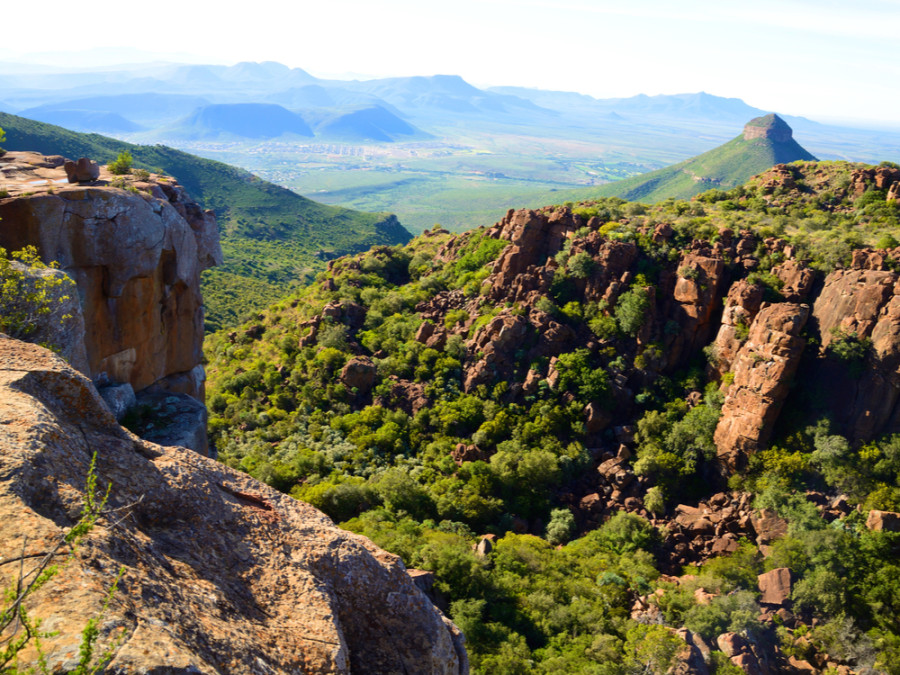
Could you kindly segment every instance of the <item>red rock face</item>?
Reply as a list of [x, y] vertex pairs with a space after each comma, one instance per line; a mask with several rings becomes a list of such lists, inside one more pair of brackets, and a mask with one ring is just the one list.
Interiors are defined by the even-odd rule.
[[[876, 251], [857, 251], [851, 269], [836, 271], [827, 277], [820, 295], [816, 298], [812, 314], [821, 336], [823, 351], [843, 335], [855, 334], [858, 338], [871, 340], [871, 347], [859, 377], [826, 373], [831, 379], [828, 402], [835, 420], [853, 441], [865, 441], [883, 433], [900, 431], [900, 412], [898, 404], [900, 387], [900, 275], [885, 268], [885, 255]], [[814, 387], [824, 385], [824, 381], [813, 383]]]
[[29, 245], [36, 246], [45, 262], [56, 261], [77, 283], [85, 325], [84, 342], [88, 358], [87, 373], [92, 379], [130, 383], [137, 392], [154, 385], [203, 399], [202, 366], [203, 314], [199, 272], [222, 262], [214, 214], [202, 211], [175, 182], [141, 183], [148, 192], [136, 193], [103, 185], [57, 187], [55, 191], [17, 197], [0, 203], [0, 246], [13, 250]]
[[763, 307], [752, 323], [747, 341], [740, 349], [733, 365], [734, 381], [728, 390], [714, 438], [718, 451], [718, 460], [729, 474], [743, 467], [748, 455], [762, 448], [768, 439], [782, 406], [806, 343], [805, 339], [799, 336], [809, 315], [809, 306], [790, 303], [780, 303]]

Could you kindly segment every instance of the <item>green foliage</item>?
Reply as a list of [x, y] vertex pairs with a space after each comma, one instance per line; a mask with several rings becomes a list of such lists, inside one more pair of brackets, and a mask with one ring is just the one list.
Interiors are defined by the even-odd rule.
[[[470, 340], [497, 315], [545, 319], [524, 302], [505, 302], [481, 291], [504, 244], [480, 230], [458, 237], [450, 247], [440, 230], [400, 248], [383, 249], [333, 262], [331, 272], [231, 334], [212, 336], [208, 341], [210, 430], [223, 461], [317, 506], [402, 557], [407, 565], [435, 571], [435, 584], [466, 633], [474, 672], [622, 673], [666, 662], [666, 643], [661, 634], [643, 635], [629, 612], [636, 596], [656, 598], [668, 629], [688, 625], [712, 638], [725, 629], [754, 634], [758, 629], [757, 574], [784, 565], [796, 573], [795, 604], [821, 622], [838, 623], [840, 608], [887, 658], [900, 650], [892, 622], [898, 613], [894, 534], [865, 531], [866, 508], [900, 509], [900, 440], [885, 437], [857, 447], [826, 427], [805, 429], [785, 409], [785, 428], [801, 428], [752, 456], [748, 472], [730, 478], [729, 485], [756, 493], [755, 507], [771, 509], [790, 522], [787, 536], [773, 543], [765, 561], [756, 546], [744, 541], [732, 555], [713, 558], [677, 585], [659, 580], [660, 531], [636, 514], [619, 513], [576, 539], [575, 527], [591, 529], [592, 519], [570, 505], [595, 490], [593, 468], [615, 443], [614, 430], [586, 433], [586, 404], [597, 403], [619, 424], [637, 423], [635, 472], [646, 478], [635, 484], [648, 512], [665, 516], [667, 502], [694, 504], [722, 488], [711, 484], [722, 395], [698, 359], [677, 371], [666, 350], [681, 337], [682, 328], [667, 296], [682, 257], [697, 239], [710, 241], [724, 228], [784, 239], [823, 269], [846, 260], [863, 235], [869, 240], [889, 231], [887, 207], [870, 203], [871, 214], [858, 214], [836, 186], [831, 196], [822, 193], [799, 214], [787, 211], [788, 190], [764, 200], [753, 186], [708, 194], [692, 204], [675, 200], [638, 208], [614, 199], [573, 207], [583, 217], [600, 219], [599, 235], [634, 251], [630, 287], [610, 293], [578, 281], [578, 251], [595, 251], [598, 235], [579, 230], [564, 249], [546, 295], [534, 304], [561, 324], [567, 339], [548, 343], [535, 324], [500, 353]], [[371, 392], [348, 391], [339, 376], [344, 363], [361, 352], [371, 358], [377, 370]], [[328, 303], [357, 303], [363, 327], [319, 321], [319, 337], [310, 340], [309, 323]], [[806, 494], [810, 488], [863, 506], [829, 525]], [[770, 300], [781, 300], [779, 280], [769, 270], [784, 259], [761, 245], [752, 281], [763, 285]], [[443, 350], [414, 340], [424, 316], [450, 334]], [[476, 532], [497, 534], [494, 550], [483, 558], [475, 556]], [[829, 350], [829, 367], [866, 362], [851, 343], [848, 362]], [[654, 241], [648, 233], [663, 222], [673, 229], [668, 241]], [[692, 591], [702, 587], [718, 597], [708, 605], [698, 606]], [[724, 261], [730, 279], [749, 278], [743, 266]], [[482, 359], [490, 366], [474, 382], [465, 378]], [[688, 267], [680, 272], [700, 284], [703, 274]], [[637, 643], [642, 635], [652, 646], [642, 652]], [[863, 216], [877, 221], [867, 230]]]
[[567, 542], [575, 531], [575, 522], [574, 517], [569, 509], [561, 508], [563, 509], [554, 509], [551, 513], [550, 521], [547, 526], [546, 533], [547, 540], [552, 544], [562, 544]]
[[115, 175], [123, 175], [127, 174], [131, 171], [134, 159], [131, 153], [127, 150], [122, 150], [114, 161], [109, 163], [108, 168], [110, 172]]
[[[74, 291], [74, 281], [66, 275], [44, 273], [58, 267], [54, 262], [46, 266], [41, 260], [35, 247], [29, 246], [19, 251], [9, 253], [0, 247], [0, 331], [16, 339], [28, 339], [62, 306], [70, 299], [69, 293]], [[70, 315], [61, 315], [58, 320], [63, 324], [70, 319]]]
[[582, 251], [569, 258], [566, 264], [568, 270], [575, 278], [582, 279], [588, 278], [593, 272], [595, 265], [593, 258], [589, 253]]
[[627, 335], [636, 336], [646, 321], [647, 313], [650, 303], [650, 292], [643, 288], [634, 287], [621, 295], [615, 306], [615, 317], [620, 329]]

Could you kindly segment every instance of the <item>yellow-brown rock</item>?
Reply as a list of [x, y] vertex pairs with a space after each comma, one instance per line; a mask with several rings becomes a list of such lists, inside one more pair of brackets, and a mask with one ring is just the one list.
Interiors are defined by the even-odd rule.
[[[450, 675], [469, 672], [460, 633], [412, 582], [400, 559], [377, 548], [368, 539], [337, 529], [325, 515], [240, 473], [190, 451], [143, 442], [116, 425], [90, 382], [47, 349], [0, 337], [0, 471], [0, 553], [5, 561], [24, 553], [29, 556], [49, 550], [79, 517], [91, 454], [96, 453], [98, 486], [112, 485], [108, 507], [119, 510], [100, 520], [56, 577], [29, 600], [29, 610], [52, 635], [42, 642], [51, 672], [68, 671], [76, 664], [82, 628], [99, 612], [105, 595], [121, 567], [125, 571], [107, 612], [103, 614], [98, 648], [102, 651], [117, 637], [121, 640], [104, 672], [149, 675], [153, 673], [214, 673], [222, 675], [320, 673], [414, 673]], [[16, 576], [19, 565], [0, 566], [0, 582], [7, 584]], [[24, 565], [27, 573], [39, 558], [27, 556]]]
[[145, 181], [117, 178], [102, 170], [98, 182], [69, 186], [63, 169], [36, 153], [9, 153], [1, 158], [5, 186], [12, 197], [0, 201], [0, 245], [13, 251], [34, 244], [45, 261], [57, 261], [62, 269], [77, 282], [84, 320], [87, 366], [85, 374], [95, 380], [130, 383], [137, 392], [153, 385], [202, 398], [203, 379], [202, 366], [203, 314], [199, 272], [222, 262], [215, 217], [192, 201], [174, 180], [154, 176]]

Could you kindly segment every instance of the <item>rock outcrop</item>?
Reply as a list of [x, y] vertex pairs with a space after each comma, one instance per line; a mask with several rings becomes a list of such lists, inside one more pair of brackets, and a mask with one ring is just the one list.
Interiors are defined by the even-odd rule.
[[762, 307], [750, 327], [748, 339], [739, 350], [733, 366], [734, 379], [726, 395], [721, 417], [714, 436], [719, 461], [729, 474], [744, 467], [748, 455], [762, 448], [767, 441], [799, 364], [806, 341], [800, 334], [809, 315], [809, 306], [793, 303], [779, 303]]
[[46, 262], [55, 261], [77, 284], [85, 326], [84, 341], [87, 363], [75, 365], [96, 382], [130, 383], [137, 393], [150, 387], [187, 394], [202, 400], [204, 377], [202, 367], [203, 311], [200, 290], [200, 272], [223, 261], [214, 214], [202, 210], [173, 179], [151, 175], [145, 178], [115, 177], [102, 170], [97, 181], [77, 174], [76, 178], [88, 182], [69, 186], [67, 176], [56, 159], [32, 153], [8, 153], [0, 159], [4, 185], [11, 197], [0, 201], [0, 245], [12, 251], [33, 244]]
[[746, 140], [763, 139], [769, 139], [778, 142], [785, 143], [793, 139], [792, 129], [785, 121], [775, 114], [769, 114], [752, 120], [745, 125], [743, 132], [743, 138]]
[[[29, 600], [29, 610], [52, 635], [42, 641], [50, 670], [70, 670], [77, 662], [82, 628], [100, 612], [106, 594], [121, 568], [119, 587], [100, 623], [99, 650], [119, 641], [104, 672], [137, 674], [166, 673], [428, 673], [454, 675], [469, 672], [460, 633], [418, 589], [400, 561], [363, 538], [338, 529], [320, 512], [199, 454], [142, 441], [118, 426], [89, 381], [48, 350], [0, 337], [0, 489], [0, 553], [5, 561], [24, 553], [27, 573], [79, 518], [91, 455], [95, 453], [99, 489], [111, 483], [107, 516], [102, 518], [65, 564], [66, 546], [62, 547], [59, 574]], [[4, 585], [16, 577], [19, 565], [0, 566]]]

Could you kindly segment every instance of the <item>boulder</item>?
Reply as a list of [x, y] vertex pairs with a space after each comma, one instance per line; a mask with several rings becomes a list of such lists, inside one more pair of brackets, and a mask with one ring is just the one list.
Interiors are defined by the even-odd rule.
[[758, 576], [758, 586], [761, 593], [761, 597], [760, 602], [766, 605], [784, 606], [790, 599], [792, 590], [792, 571], [788, 568], [777, 568]]
[[341, 371], [340, 376], [341, 381], [348, 389], [355, 390], [358, 395], [363, 395], [367, 394], [375, 382], [376, 376], [376, 368], [374, 364], [368, 357], [357, 357], [350, 358]]
[[85, 157], [81, 157], [77, 162], [69, 160], [64, 163], [64, 169], [69, 183], [77, 183], [98, 181], [100, 174], [100, 168], [98, 164]]
[[756, 515], [752, 516], [750, 520], [753, 529], [756, 535], [757, 543], [761, 545], [768, 545], [787, 534], [788, 525], [787, 521], [778, 516], [776, 512], [768, 509], [763, 509]]
[[136, 396], [135, 408], [140, 411], [140, 418], [135, 424], [135, 432], [148, 441], [161, 445], [187, 448], [205, 456], [211, 456], [207, 432], [208, 416], [206, 406], [187, 394], [150, 392], [145, 390]]
[[98, 392], [105, 403], [113, 414], [117, 421], [121, 422], [129, 410], [134, 407], [136, 403], [136, 399], [134, 391], [130, 384], [124, 384], [98, 387]]
[[871, 530], [878, 531], [900, 532], [900, 513], [872, 509], [869, 513], [866, 524], [867, 528]]

